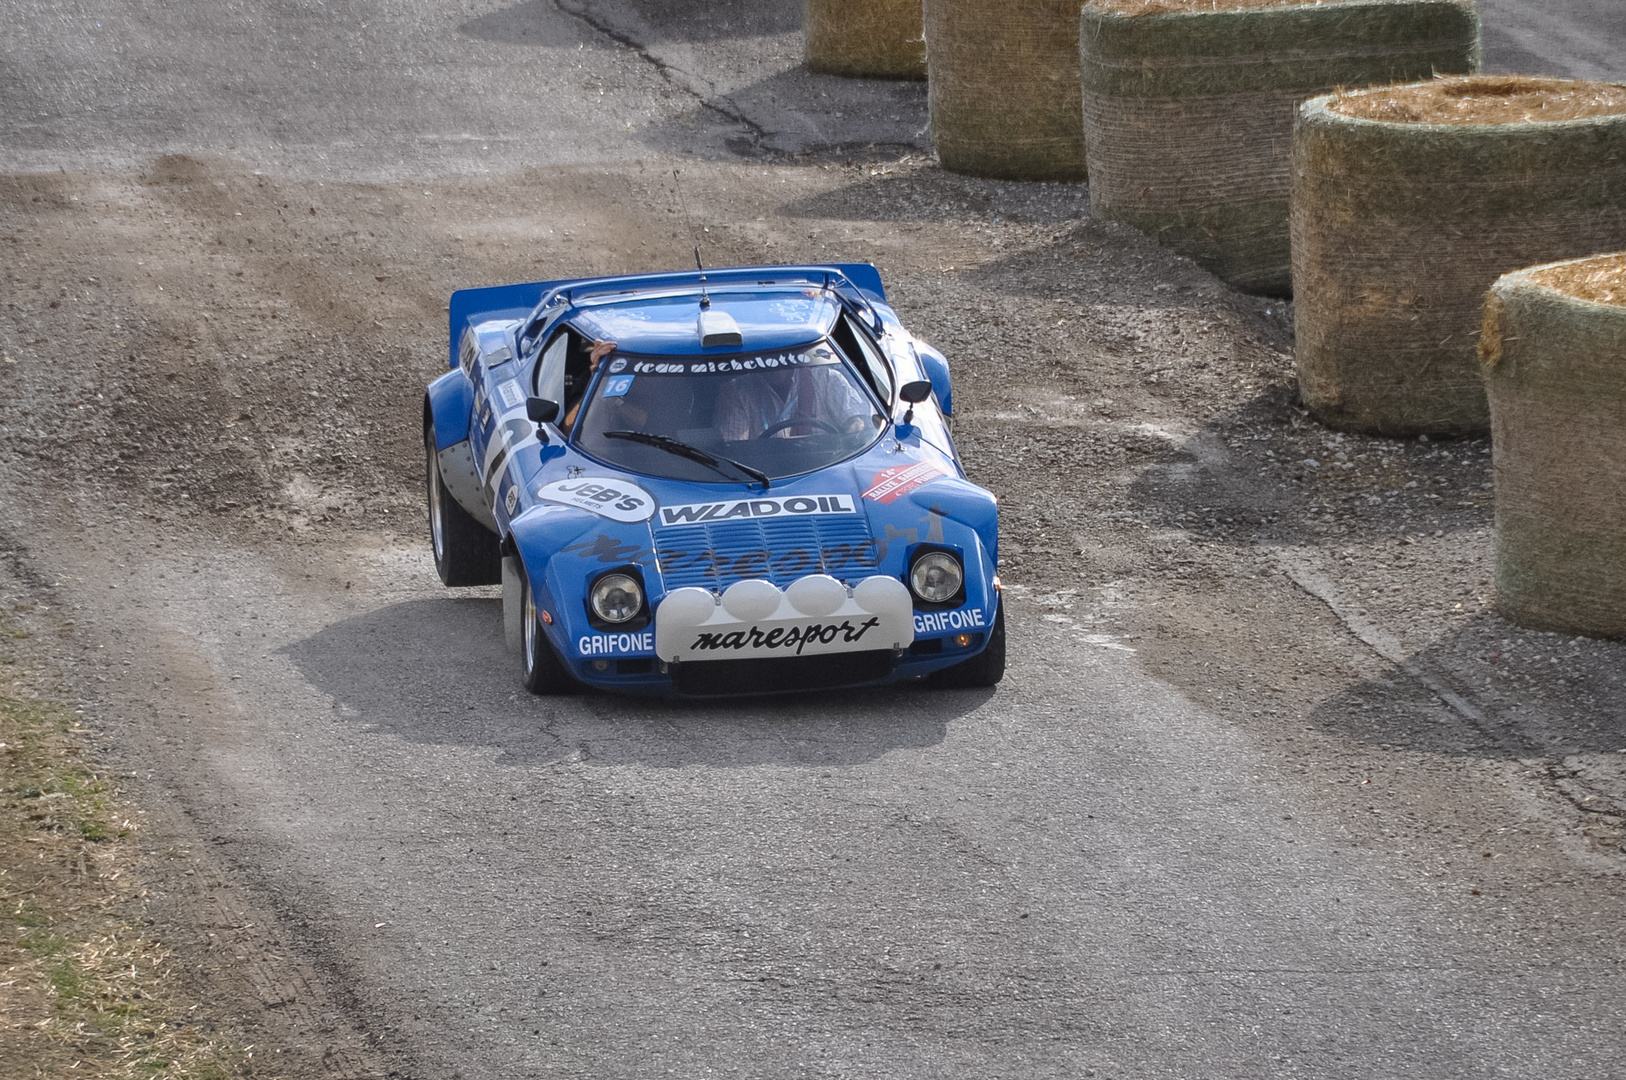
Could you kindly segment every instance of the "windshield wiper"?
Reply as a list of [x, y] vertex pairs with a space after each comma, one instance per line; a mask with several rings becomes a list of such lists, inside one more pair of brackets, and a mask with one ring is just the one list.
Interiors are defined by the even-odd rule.
[[730, 465], [762, 485], [764, 490], [768, 490], [772, 483], [766, 473], [730, 458], [716, 456], [684, 442], [663, 435], [627, 430], [605, 431], [602, 437], [625, 440], [651, 446], [675, 455], [685, 457], [722, 473], [721, 464]]

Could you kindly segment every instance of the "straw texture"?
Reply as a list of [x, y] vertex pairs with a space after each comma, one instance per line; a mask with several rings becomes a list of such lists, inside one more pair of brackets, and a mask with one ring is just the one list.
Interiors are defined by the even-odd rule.
[[1514, 621], [1533, 628], [1604, 637], [1626, 637], [1626, 306], [1581, 299], [1542, 281], [1544, 266], [1504, 275], [1487, 297], [1482, 352], [1491, 413], [1496, 481], [1496, 571], [1499, 607]]
[[813, 72], [847, 77], [920, 80], [927, 76], [920, 0], [804, 0], [804, 28], [807, 66]]
[[929, 75], [929, 101], [932, 133], [944, 169], [987, 178], [1039, 181], [1083, 181], [1087, 175], [1081, 111], [1078, 41], [1080, 0], [924, 0], [924, 22]]
[[1487, 429], [1490, 417], [1475, 357], [1484, 293], [1499, 276], [1518, 267], [1626, 247], [1626, 115], [1557, 122], [1479, 125], [1384, 122], [1351, 117], [1335, 111], [1331, 94], [1304, 104], [1294, 136], [1291, 217], [1297, 364], [1302, 398], [1319, 419], [1333, 427], [1392, 435], [1476, 433]]
[[1229, 9], [1222, 8], [1125, 16], [1108, 4], [1091, 3], [1082, 10], [1080, 34], [1082, 112], [1094, 214], [1136, 226], [1242, 290], [1283, 295], [1291, 289], [1289, 239], [1290, 151], [1294, 118], [1301, 101], [1335, 87], [1412, 80], [1440, 72], [1474, 72], [1479, 66], [1479, 21], [1471, 0], [1343, 0], [1337, 3]]

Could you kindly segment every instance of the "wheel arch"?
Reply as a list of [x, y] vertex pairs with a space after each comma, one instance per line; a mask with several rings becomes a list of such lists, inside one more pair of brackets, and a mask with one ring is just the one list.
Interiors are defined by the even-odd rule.
[[424, 425], [426, 431], [433, 429], [436, 449], [441, 450], [468, 439], [473, 407], [473, 391], [467, 379], [460, 370], [454, 370], [439, 377], [429, 384], [424, 400]]

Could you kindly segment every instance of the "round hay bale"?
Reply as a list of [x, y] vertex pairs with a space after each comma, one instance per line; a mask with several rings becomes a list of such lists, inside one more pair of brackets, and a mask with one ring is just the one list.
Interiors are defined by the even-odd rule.
[[927, 75], [920, 0], [804, 0], [804, 29], [807, 67], [813, 72], [847, 77], [914, 80], [924, 79]]
[[1336, 88], [1417, 80], [1436, 72], [1465, 73], [1479, 70], [1479, 19], [1472, 0], [1337, 0], [1317, 5], [1298, 0], [1094, 0], [1082, 10], [1080, 35], [1082, 108], [1093, 214], [1133, 225], [1240, 289], [1281, 296], [1291, 289], [1289, 238], [1290, 145], [1297, 108], [1307, 98]]
[[1605, 637], [1626, 637], [1626, 369], [1626, 253], [1529, 268], [1500, 277], [1486, 299], [1480, 348], [1490, 405], [1496, 485], [1496, 571], [1499, 607], [1514, 621], [1538, 629]]
[[1626, 247], [1626, 86], [1552, 79], [1476, 76], [1318, 97], [1303, 105], [1294, 135], [1291, 218], [1297, 366], [1303, 400], [1321, 421], [1336, 428], [1392, 435], [1477, 433], [1488, 427], [1489, 413], [1475, 358], [1483, 294], [1501, 274], [1524, 266]]
[[924, 0], [924, 25], [929, 76], [928, 98], [932, 134], [944, 169], [985, 178], [1036, 181], [1083, 181], [1086, 175], [1079, 78], [1078, 39], [1080, 0]]

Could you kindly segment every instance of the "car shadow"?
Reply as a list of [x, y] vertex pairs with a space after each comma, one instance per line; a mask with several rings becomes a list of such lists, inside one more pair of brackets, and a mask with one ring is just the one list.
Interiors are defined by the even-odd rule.
[[499, 763], [522, 766], [568, 761], [607, 766], [634, 764], [667, 768], [705, 765], [724, 768], [764, 765], [830, 767], [870, 762], [892, 751], [936, 746], [945, 740], [948, 722], [975, 710], [989, 699], [993, 691], [945, 691], [910, 685], [746, 699], [680, 701], [612, 695], [589, 690], [575, 696], [540, 698], [521, 688], [518, 660], [503, 648], [499, 600], [448, 598], [407, 601], [338, 622], [283, 650], [313, 687], [330, 696], [344, 719], [416, 743], [486, 747], [499, 751]]

